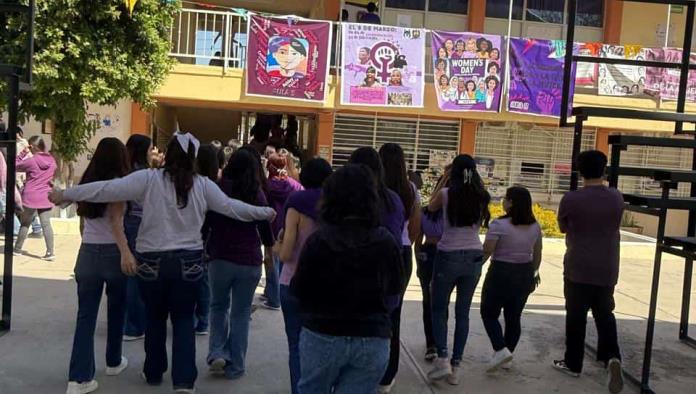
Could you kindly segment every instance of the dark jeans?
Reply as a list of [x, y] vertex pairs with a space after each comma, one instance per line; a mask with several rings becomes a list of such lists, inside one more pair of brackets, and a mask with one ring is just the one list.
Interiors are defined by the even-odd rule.
[[391, 314], [392, 331], [392, 335], [390, 343], [390, 354], [388, 366], [382, 379], [379, 385], [388, 385], [392, 383], [398, 371], [400, 352], [400, 330], [401, 314], [403, 303], [404, 294], [411, 276], [413, 267], [413, 253], [411, 245], [403, 247], [402, 258], [404, 277], [403, 281], [404, 287], [400, 298], [398, 307], [394, 309]]
[[451, 294], [456, 286], [457, 292], [455, 310], [455, 326], [453, 350], [451, 360], [452, 365], [459, 365], [462, 359], [464, 349], [468, 338], [469, 326], [469, 316], [472, 299], [481, 274], [483, 253], [479, 250], [463, 250], [447, 252], [438, 250], [434, 265], [433, 279], [431, 284], [432, 300], [433, 331], [439, 358], [444, 358], [448, 357], [447, 337], [448, 327], [447, 323], [448, 317], [448, 308]]
[[[124, 331], [125, 335], [136, 337], [144, 335], [146, 322], [145, 307], [142, 298], [137, 277], [129, 277], [128, 280], [126, 304], [126, 318]], [[124, 229], [130, 250], [135, 254], [136, 240], [140, 224], [142, 219], [136, 216], [128, 215], [124, 218]]]
[[566, 364], [571, 371], [581, 373], [583, 366], [587, 313], [591, 309], [596, 325], [598, 338], [597, 353], [597, 360], [606, 364], [610, 359], [615, 358], [622, 359], [618, 342], [616, 318], [613, 313], [615, 307], [614, 296], [614, 287], [605, 287], [585, 284], [575, 283], [565, 278], [564, 283], [564, 293], [566, 301], [566, 345], [565, 360]]
[[280, 285], [280, 297], [285, 326], [285, 330], [288, 342], [289, 358], [289, 366], [291, 381], [292, 394], [297, 394], [301, 371], [300, 362], [299, 346], [301, 329], [302, 327], [299, 312], [299, 300], [290, 293], [289, 286]]
[[[483, 285], [480, 311], [485, 328], [494, 350], [499, 351], [506, 347], [510, 352], [514, 352], [521, 336], [521, 316], [528, 298], [534, 278], [534, 269], [531, 263], [517, 264], [495, 261], [490, 266]], [[504, 334], [498, 319], [500, 314], [503, 309], [505, 324]]]
[[192, 251], [179, 250], [175, 251], [146, 253], [139, 254], [138, 276], [140, 277], [140, 288], [146, 308], [147, 322], [146, 326], [144, 374], [150, 384], [160, 383], [168, 367], [166, 346], [167, 338], [167, 318], [171, 318], [173, 330], [172, 351], [172, 380], [175, 388], [193, 388], [197, 375], [195, 359], [195, 336], [193, 323], [194, 307], [198, 292], [199, 284], [204, 271], [202, 265], [203, 251]]
[[420, 257], [416, 259], [417, 265], [417, 275], [420, 282], [422, 293], [422, 307], [423, 311], [422, 316], [427, 349], [435, 347], [435, 342], [433, 334], [432, 320], [431, 291], [431, 284], [433, 273], [433, 266], [437, 248], [436, 244], [426, 244], [421, 247], [421, 252]]
[[264, 263], [264, 269], [266, 280], [264, 291], [264, 295], [267, 299], [267, 303], [271, 306], [276, 307], [280, 307], [279, 285], [279, 280], [282, 263], [277, 255], [273, 253], [273, 270], [270, 272]]
[[194, 327], [196, 332], [206, 332], [209, 328], [210, 305], [211, 299], [211, 290], [208, 272], [208, 262], [203, 265], [204, 269], [204, 274], [199, 284], [198, 293], [195, 307], [194, 322]]
[[106, 364], [110, 367], [115, 367], [121, 365], [123, 325], [125, 312], [126, 284], [126, 277], [121, 271], [119, 250], [115, 244], [98, 245], [94, 244], [81, 244], [74, 272], [77, 284], [78, 302], [78, 312], [69, 371], [69, 381], [80, 382], [91, 381], [95, 375], [94, 336], [99, 308], [103, 290], [106, 288], [107, 302], [107, 333]]

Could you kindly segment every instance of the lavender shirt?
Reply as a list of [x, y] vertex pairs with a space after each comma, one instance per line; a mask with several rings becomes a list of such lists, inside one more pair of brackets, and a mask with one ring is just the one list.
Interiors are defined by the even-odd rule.
[[112, 233], [110, 219], [108, 211], [105, 211], [102, 217], [92, 219], [86, 218], [84, 220], [84, 227], [82, 235], [82, 244], [97, 244], [101, 245], [108, 244], [116, 244], [116, 240]]
[[434, 220], [430, 219], [429, 215], [423, 214], [421, 218], [421, 230], [423, 234], [427, 237], [432, 238], [441, 238], [443, 231], [443, 216], [441, 211], [438, 217]]
[[480, 225], [461, 227], [455, 227], [450, 224], [447, 216], [448, 194], [448, 188], [443, 188], [440, 193], [442, 193], [444, 224], [443, 234], [438, 244], [438, 250], [449, 252], [463, 250], [484, 250], [479, 236]]
[[524, 264], [532, 262], [533, 258], [533, 251], [536, 243], [542, 236], [541, 228], [538, 223], [527, 225], [513, 225], [510, 218], [500, 218], [490, 223], [486, 237], [486, 241], [497, 241], [495, 250], [492, 256], [492, 260], [508, 263]]

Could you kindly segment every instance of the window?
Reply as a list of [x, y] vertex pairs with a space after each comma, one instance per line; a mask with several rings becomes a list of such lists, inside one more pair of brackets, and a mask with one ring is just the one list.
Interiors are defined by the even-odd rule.
[[196, 33], [196, 42], [195, 46], [196, 64], [201, 65], [208, 65], [211, 61], [210, 57], [221, 57], [222, 49], [222, 38], [220, 32], [214, 31], [198, 30]]
[[578, 26], [599, 27], [603, 27], [603, 8], [604, 0], [584, 0], [579, 2], [577, 6], [576, 23]]
[[[488, 0], [486, 6], [486, 17], [504, 19], [508, 19], [509, 15], [509, 10], [510, 0]], [[514, 0], [512, 14], [512, 18], [515, 20], [522, 20], [523, 14], [524, 4], [524, 0]]]
[[395, 8], [415, 10], [421, 10], [419, 11], [425, 10], [425, 4], [426, 0], [386, 0], [386, 7]]
[[561, 0], [527, 0], [527, 5], [526, 20], [530, 21], [559, 24], [563, 23], [565, 5], [565, 1]]
[[468, 10], [468, 0], [429, 0], [429, 11], [440, 12], [452, 13], [463, 14], [467, 14]]

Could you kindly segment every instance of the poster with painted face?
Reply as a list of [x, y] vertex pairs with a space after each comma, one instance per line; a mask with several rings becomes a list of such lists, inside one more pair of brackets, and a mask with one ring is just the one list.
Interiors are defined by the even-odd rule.
[[[646, 67], [642, 66], [616, 65], [610, 64], [601, 64], [597, 67], [599, 71], [598, 88], [599, 95], [608, 96], [637, 96], [642, 94], [646, 81]], [[607, 58], [613, 58], [637, 60], [645, 60], [645, 52], [642, 47], [633, 45], [612, 45], [604, 44], [600, 50], [600, 57]]]
[[[564, 61], [565, 49], [559, 50], [553, 41], [545, 40], [510, 38], [510, 76], [508, 104], [508, 111], [511, 112], [560, 117], [561, 112], [561, 106], [564, 70]], [[571, 73], [571, 92], [574, 91], [575, 69], [574, 67]], [[568, 108], [568, 114], [572, 107], [572, 93]]]
[[504, 77], [504, 69], [505, 63], [502, 55], [503, 37], [493, 35], [484, 35], [479, 33], [431, 31], [432, 41], [433, 71], [435, 86], [439, 108], [444, 111], [483, 111], [498, 112], [500, 108]]
[[412, 29], [389, 26], [364, 24], [344, 23], [342, 27], [342, 78], [341, 105], [423, 107], [424, 73], [425, 31], [421, 29]]
[[292, 17], [267, 18], [252, 14], [249, 19], [248, 52], [246, 68], [246, 94], [251, 95], [319, 102], [325, 100], [329, 66], [328, 61], [331, 38], [331, 26], [329, 22], [308, 20]]

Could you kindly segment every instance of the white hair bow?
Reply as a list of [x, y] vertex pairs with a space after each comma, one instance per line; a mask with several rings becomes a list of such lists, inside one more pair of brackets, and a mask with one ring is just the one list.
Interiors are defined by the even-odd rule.
[[200, 143], [191, 133], [178, 131], [174, 134], [179, 144], [184, 152], [188, 153], [189, 147], [189, 143], [192, 143], [194, 147], [194, 156], [197, 156], [198, 150], [200, 146]]
[[464, 184], [469, 184], [472, 182], [473, 176], [473, 170], [468, 168], [463, 170], [463, 180]]

